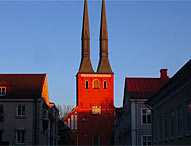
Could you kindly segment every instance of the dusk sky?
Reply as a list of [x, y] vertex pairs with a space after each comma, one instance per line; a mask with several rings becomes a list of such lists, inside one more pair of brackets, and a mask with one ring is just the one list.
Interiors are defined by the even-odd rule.
[[[1, 67], [0, 74], [11, 73], [47, 73], [50, 100], [58, 104], [70, 104], [75, 106], [76, 102], [76, 80], [75, 76], [79, 69], [81, 57], [81, 36], [84, 1], [80, 0], [21, 0], [23, 1], [15, 0], [0, 0], [0, 57]], [[172, 77], [191, 57], [191, 1], [175, 1], [171, 0], [167, 1], [159, 0], [148, 1], [142, 0], [106, 0], [106, 7], [109, 43], [109, 57], [112, 69], [115, 74], [114, 81], [114, 102], [115, 106], [122, 106], [125, 77], [160, 77], [160, 68], [167, 68], [169, 77]], [[101, 1], [89, 0], [88, 4], [90, 31], [90, 44], [91, 59], [94, 70], [97, 70], [99, 58], [99, 40], [101, 9]]]

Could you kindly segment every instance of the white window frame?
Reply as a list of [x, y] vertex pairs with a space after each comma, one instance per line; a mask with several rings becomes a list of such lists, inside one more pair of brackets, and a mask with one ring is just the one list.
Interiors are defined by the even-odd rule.
[[[5, 96], [6, 94], [6, 87], [5, 86], [1, 86], [0, 89], [0, 96]], [[5, 91], [5, 94], [2, 94], [2, 90], [4, 87]]]
[[[151, 113], [151, 110], [147, 108], [141, 108], [141, 125], [152, 125], [152, 112], [151, 115], [151, 123], [143, 123], [143, 110], [150, 110]], [[146, 115], [146, 121], [147, 119], [147, 113]]]
[[[143, 146], [143, 138], [144, 136], [147, 137], [151, 137], [151, 146], [152, 144], [152, 135], [145, 135], [141, 135], [141, 146]], [[148, 144], [148, 141], [147, 142]]]
[[[26, 130], [24, 129], [16, 129], [16, 137], [15, 141], [16, 139], [16, 144], [26, 144]], [[25, 135], [24, 139], [24, 143], [21, 143], [17, 141], [18, 135], [17, 131], [18, 132], [19, 131], [24, 131], [24, 135]]]
[[[17, 112], [16, 116], [19, 117], [25, 117], [26, 115], [26, 105], [24, 104], [19, 104], [18, 106], [17, 104], [17, 109], [16, 114]], [[18, 109], [20, 105], [21, 107], [21, 114], [22, 112], [22, 108], [24, 105], [25, 109], [25, 114], [24, 115], [20, 114], [22, 115], [18, 115]]]

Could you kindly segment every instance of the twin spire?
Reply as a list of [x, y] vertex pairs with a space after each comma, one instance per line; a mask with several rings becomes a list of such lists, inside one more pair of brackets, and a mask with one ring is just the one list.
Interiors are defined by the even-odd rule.
[[[88, 15], [87, 0], [85, 0], [84, 5], [84, 14], [83, 19], [82, 34], [82, 38], [81, 36], [82, 42], [82, 57], [80, 66], [79, 71], [79, 73], [94, 73], [91, 62], [90, 57], [90, 37], [89, 24]], [[105, 2], [106, 1], [102, 0], [102, 12], [101, 17], [100, 36], [100, 57], [97, 73], [113, 73], [109, 62], [108, 55], [108, 38], [107, 25], [105, 7]]]

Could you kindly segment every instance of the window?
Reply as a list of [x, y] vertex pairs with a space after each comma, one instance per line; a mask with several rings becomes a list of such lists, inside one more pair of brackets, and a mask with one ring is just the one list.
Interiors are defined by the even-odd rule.
[[6, 87], [0, 87], [0, 96], [5, 96], [6, 94]]
[[163, 131], [162, 133], [163, 127], [163, 121], [162, 116], [159, 116], [159, 140], [162, 140], [163, 136]]
[[48, 120], [48, 110], [47, 109], [43, 109], [43, 120]]
[[75, 112], [75, 118], [74, 116], [75, 120], [75, 128], [77, 131], [77, 125], [78, 127], [77, 123], [78, 125], [77, 120], [77, 112]]
[[3, 113], [4, 115], [3, 110], [3, 105], [0, 105], [0, 121], [3, 121], [4, 118]]
[[153, 128], [154, 132], [154, 141], [157, 141], [157, 121], [155, 117], [154, 121], [153, 125], [154, 123], [153, 127], [154, 125], [154, 130]]
[[99, 136], [95, 135], [97, 136], [93, 136], [93, 145], [99, 145]]
[[68, 118], [68, 126], [70, 129], [70, 118]]
[[170, 133], [171, 138], [174, 138], [174, 131], [175, 125], [174, 127], [175, 123], [174, 125], [175, 116], [173, 110], [170, 114], [170, 130], [171, 128]]
[[167, 112], [164, 116], [164, 137], [166, 141], [168, 138], [168, 115]]
[[26, 110], [25, 112], [26, 108], [25, 110], [25, 105], [18, 105], [17, 108], [17, 116], [21, 116], [21, 117], [25, 116]]
[[180, 137], [182, 136], [183, 120], [182, 122], [183, 115], [182, 117], [183, 113], [181, 108], [180, 106], [177, 110], [177, 136]]
[[0, 143], [3, 139], [3, 130], [0, 130]]
[[144, 135], [143, 134], [142, 139], [141, 146], [151, 146], [152, 140], [152, 136]]
[[93, 80], [93, 88], [95, 89], [99, 89], [100, 88], [99, 81], [100, 80], [97, 79]]
[[89, 84], [88, 81], [85, 81], [85, 88], [88, 89], [89, 88]]
[[16, 133], [16, 144], [25, 144], [25, 139], [26, 135], [24, 134], [26, 134], [25, 130], [17, 130]]
[[104, 81], [104, 89], [107, 89], [107, 83], [108, 82]]
[[92, 106], [92, 114], [101, 114], [101, 106]]
[[142, 109], [142, 124], [151, 124], [151, 110], [149, 109]]
[[74, 117], [75, 116], [71, 115], [71, 128], [73, 131], [74, 127]]
[[191, 101], [190, 99], [187, 103], [186, 101], [186, 109], [187, 121], [186, 119], [187, 123], [186, 121], [187, 125], [187, 129], [186, 127], [187, 131], [187, 134], [191, 134]]

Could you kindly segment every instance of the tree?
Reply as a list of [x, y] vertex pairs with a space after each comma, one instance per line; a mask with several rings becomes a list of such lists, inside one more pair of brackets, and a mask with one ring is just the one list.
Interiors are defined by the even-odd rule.
[[64, 119], [74, 108], [74, 106], [70, 105], [62, 105], [58, 104], [57, 107], [59, 110], [59, 118], [60, 120], [64, 120]]

